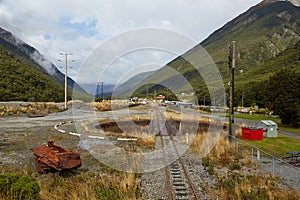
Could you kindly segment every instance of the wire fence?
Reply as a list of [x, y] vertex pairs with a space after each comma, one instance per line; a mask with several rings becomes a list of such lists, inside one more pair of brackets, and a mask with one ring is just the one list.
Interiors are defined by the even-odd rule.
[[260, 149], [245, 142], [241, 140], [236, 138], [235, 140], [236, 142], [236, 151], [244, 157], [248, 157], [251, 161], [254, 165], [254, 163], [258, 164], [259, 168], [265, 172], [270, 173], [273, 177], [277, 177], [281, 179], [287, 184], [291, 187], [299, 190], [300, 188], [300, 168], [296, 167], [289, 162], [280, 158], [274, 156]]

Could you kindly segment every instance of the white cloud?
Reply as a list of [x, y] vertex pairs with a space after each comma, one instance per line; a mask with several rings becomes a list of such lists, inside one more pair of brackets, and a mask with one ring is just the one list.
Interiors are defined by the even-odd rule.
[[[69, 52], [74, 53], [74, 70], [78, 69], [83, 62], [94, 48], [98, 46], [104, 41], [121, 33], [139, 28], [151, 27], [164, 28], [179, 32], [189, 37], [198, 43], [224, 24], [260, 1], [260, 0], [182, 0], [112, 0], [108, 1], [104, 0], [78, 0], [68, 1], [54, 0], [50, 1], [46, 0], [21, 0], [17, 1], [3, 0], [0, 3], [0, 26], [10, 31], [22, 40], [36, 48], [44, 55], [54, 63], [58, 65], [57, 59], [60, 59], [59, 52]], [[162, 60], [165, 64], [168, 60]]]

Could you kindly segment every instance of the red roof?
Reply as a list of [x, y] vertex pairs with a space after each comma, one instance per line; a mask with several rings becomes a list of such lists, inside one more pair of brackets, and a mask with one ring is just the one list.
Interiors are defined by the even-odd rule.
[[160, 95], [156, 97], [156, 100], [161, 100], [165, 99], [165, 96], [161, 95]]

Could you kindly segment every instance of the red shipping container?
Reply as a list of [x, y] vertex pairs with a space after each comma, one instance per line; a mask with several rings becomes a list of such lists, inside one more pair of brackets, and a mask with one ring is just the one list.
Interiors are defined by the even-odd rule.
[[242, 127], [242, 137], [243, 139], [254, 140], [262, 140], [263, 138], [263, 129], [261, 128], [246, 127]]

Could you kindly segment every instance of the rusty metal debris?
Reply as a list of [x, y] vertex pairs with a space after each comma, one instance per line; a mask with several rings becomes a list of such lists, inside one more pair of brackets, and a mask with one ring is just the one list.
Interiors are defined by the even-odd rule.
[[75, 169], [81, 166], [81, 163], [80, 154], [76, 152], [68, 151], [67, 151], [61, 147], [54, 145], [54, 140], [50, 139], [49, 141], [48, 139], [48, 145], [44, 145], [31, 149], [36, 157], [36, 167], [38, 171], [38, 172], [42, 173], [60, 171]]

